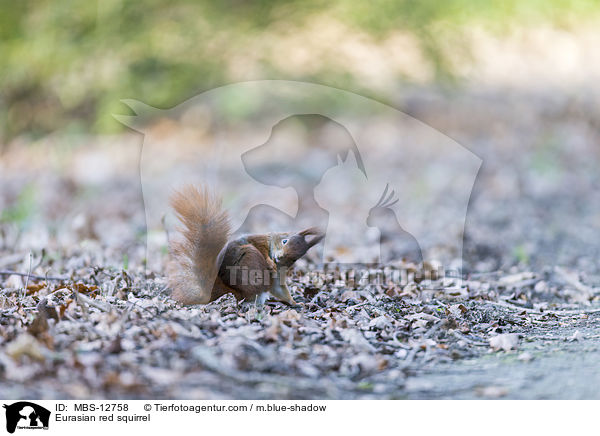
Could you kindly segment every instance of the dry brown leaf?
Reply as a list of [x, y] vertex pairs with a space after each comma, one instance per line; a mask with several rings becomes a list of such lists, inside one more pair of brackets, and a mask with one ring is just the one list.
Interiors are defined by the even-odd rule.
[[32, 283], [27, 286], [27, 295], [32, 295], [36, 293], [45, 288], [46, 288], [47, 284], [45, 282], [42, 282], [38, 283]]
[[91, 296], [98, 294], [99, 290], [98, 286], [92, 285], [86, 285], [82, 283], [74, 283], [70, 285], [70, 288], [74, 291], [79, 292], [77, 293], [87, 294]]
[[52, 306], [48, 306], [46, 298], [43, 298], [37, 305], [38, 314], [31, 324], [27, 327], [27, 331], [31, 334], [37, 337], [48, 331], [49, 325], [49, 320], [53, 320], [58, 323], [58, 315], [56, 311], [56, 308]]

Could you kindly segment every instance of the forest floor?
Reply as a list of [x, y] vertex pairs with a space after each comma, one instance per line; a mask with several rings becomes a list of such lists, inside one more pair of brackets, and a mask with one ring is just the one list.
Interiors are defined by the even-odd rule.
[[[312, 282], [315, 265], [308, 260], [299, 261], [289, 283], [298, 308], [269, 301], [263, 308], [226, 296], [206, 306], [182, 307], [169, 298], [162, 264], [145, 266], [144, 207], [136, 159], [139, 154], [139, 135], [96, 140], [78, 139], [48, 138], [28, 147], [11, 147], [1, 156], [0, 193], [2, 208], [0, 271], [17, 271], [25, 275], [0, 274], [0, 396], [5, 398], [366, 399], [434, 399], [489, 398], [540, 399], [600, 398], [598, 364], [600, 353], [600, 237], [599, 108], [591, 96], [546, 93], [468, 92], [452, 94], [417, 89], [397, 103], [401, 109], [466, 146], [484, 160], [468, 209], [463, 252], [463, 278], [442, 277], [404, 283], [374, 282], [341, 283], [331, 272], [319, 271], [320, 282]], [[400, 261], [369, 272], [375, 275], [414, 268]]]

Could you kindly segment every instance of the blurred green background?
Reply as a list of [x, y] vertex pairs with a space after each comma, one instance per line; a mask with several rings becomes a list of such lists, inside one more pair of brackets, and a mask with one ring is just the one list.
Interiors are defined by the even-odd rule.
[[[160, 108], [171, 107], [204, 90], [236, 81], [271, 78], [308, 80], [361, 92], [376, 98], [386, 98], [385, 92], [369, 85], [337, 59], [310, 53], [287, 64], [288, 46], [302, 46], [305, 37], [329, 47], [332, 53], [347, 37], [367, 39], [374, 45], [399, 32], [412, 39], [428, 73], [426, 79], [439, 83], [457, 83], [456, 56], [462, 52], [461, 62], [469, 58], [469, 39], [464, 37], [468, 29], [481, 27], [492, 33], [505, 33], [515, 26], [549, 25], [568, 28], [598, 15], [600, 2], [593, 0], [507, 0], [499, 2], [480, 0], [383, 0], [370, 2], [332, 1], [260, 1], [226, 0], [220, 2], [181, 0], [170, 2], [155, 0], [140, 2], [122, 0], [84, 1], [52, 0], [0, 0], [0, 139], [4, 143], [17, 136], [37, 137], [54, 131], [108, 133], [125, 128], [111, 117], [111, 113], [128, 113], [119, 99], [134, 98]], [[398, 82], [412, 80], [398, 71]]]

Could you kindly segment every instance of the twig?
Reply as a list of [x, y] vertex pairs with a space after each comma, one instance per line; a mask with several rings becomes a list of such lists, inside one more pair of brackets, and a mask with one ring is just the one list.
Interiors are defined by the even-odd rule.
[[29, 273], [23, 273], [15, 271], [9, 270], [0, 270], [0, 276], [7, 276], [14, 275], [18, 276], [31, 278], [37, 280], [41, 280], [62, 281], [66, 281], [70, 278], [66, 277], [42, 276]]
[[33, 257], [31, 252], [29, 252], [29, 264], [28, 273], [26, 277], [26, 280], [21, 297], [24, 298], [26, 291], [28, 287], [28, 284], [32, 269], [32, 259]]
[[80, 304], [83, 303], [96, 308], [102, 311], [109, 312], [111, 311], [112, 307], [110, 304], [97, 301], [94, 300], [78, 292], [75, 292], [76, 299]]
[[352, 309], [357, 309], [357, 308], [365, 306], [365, 305], [369, 304], [368, 300], [367, 302], [360, 303], [350, 306], [346, 307], [345, 310]]

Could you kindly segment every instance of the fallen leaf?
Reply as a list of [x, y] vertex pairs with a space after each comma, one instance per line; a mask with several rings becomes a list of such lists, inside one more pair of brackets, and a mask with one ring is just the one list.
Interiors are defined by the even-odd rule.
[[6, 346], [6, 354], [13, 358], [16, 361], [20, 361], [23, 356], [26, 356], [34, 360], [41, 361], [45, 361], [45, 349], [37, 339], [28, 333], [23, 333]]
[[496, 351], [502, 350], [507, 351], [517, 348], [519, 343], [519, 335], [515, 333], [511, 333], [507, 334], [500, 334], [489, 339], [489, 343], [492, 348]]
[[58, 315], [56, 311], [56, 308], [52, 306], [48, 306], [46, 298], [43, 298], [37, 305], [38, 314], [31, 324], [27, 327], [27, 331], [34, 336], [38, 336], [48, 331], [49, 325], [49, 320], [53, 320], [58, 322]]

